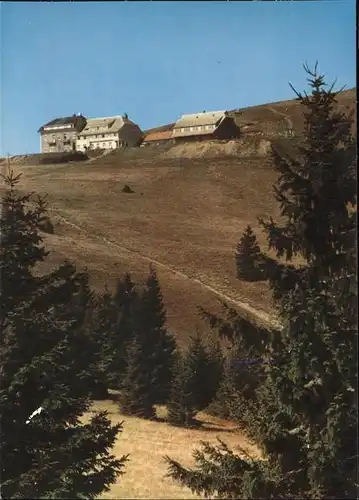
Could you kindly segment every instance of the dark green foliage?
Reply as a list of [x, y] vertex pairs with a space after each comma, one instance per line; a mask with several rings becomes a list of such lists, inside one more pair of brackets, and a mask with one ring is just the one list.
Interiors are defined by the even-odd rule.
[[[73, 292], [72, 299], [67, 310], [62, 319], [67, 319], [72, 322], [74, 328], [78, 328], [89, 340], [86, 352], [81, 355], [86, 357], [88, 366], [87, 368], [90, 375], [88, 385], [89, 394], [92, 399], [106, 399], [108, 396], [108, 385], [106, 369], [106, 361], [107, 347], [106, 340], [94, 326], [93, 314], [95, 306], [95, 296], [89, 285], [88, 273], [77, 273], [75, 268], [71, 263], [65, 262], [65, 266], [61, 267], [62, 272], [61, 279], [71, 279], [75, 276], [77, 285]], [[55, 301], [56, 297], [51, 300]], [[52, 280], [54, 277], [50, 275]]]
[[[0, 265], [2, 281], [0, 296], [2, 306], [1, 329], [0, 387], [1, 443], [1, 491], [3, 498], [94, 498], [109, 488], [123, 468], [126, 457], [116, 459], [109, 453], [122, 426], [112, 426], [105, 413], [95, 415], [85, 424], [79, 419], [89, 408], [93, 382], [93, 371], [98, 365], [98, 348], [92, 341], [87, 322], [87, 309], [91, 300], [85, 274], [77, 273], [73, 265], [66, 262], [47, 275], [36, 278], [31, 270], [46, 257], [39, 231], [39, 225], [46, 214], [44, 202], [40, 199], [33, 201], [34, 209], [27, 206], [31, 197], [16, 195], [17, 178], [11, 172], [5, 177], [6, 189], [0, 221], [1, 241]], [[29, 420], [30, 415], [41, 406], [43, 411]]]
[[[124, 376], [120, 380], [120, 387], [123, 394], [121, 405], [128, 414], [134, 409], [137, 416], [141, 411], [137, 406], [141, 404], [145, 408], [150, 407], [148, 411], [144, 409], [142, 415], [152, 417], [154, 405], [167, 403], [173, 374], [173, 365], [176, 348], [175, 338], [165, 329], [166, 313], [163, 303], [163, 299], [155, 270], [151, 267], [147, 281], [142, 293], [137, 294], [128, 275], [119, 284], [114, 300], [121, 309], [115, 337], [117, 344], [113, 344], [118, 355], [114, 360], [118, 363], [122, 363], [121, 368], [124, 372]], [[138, 387], [133, 387], [132, 376], [137, 382]], [[144, 402], [140, 403], [138, 393]]]
[[283, 295], [293, 289], [300, 280], [303, 275], [305, 277], [306, 265], [302, 266], [294, 265], [288, 263], [284, 264], [279, 262], [275, 259], [266, 256], [263, 258], [264, 270], [265, 276], [269, 281], [274, 301], [275, 302], [279, 301]]
[[147, 354], [148, 372], [153, 381], [151, 388], [151, 397], [154, 404], [165, 404], [168, 400], [173, 371], [174, 356], [176, 349], [176, 343], [173, 335], [168, 332], [166, 326], [166, 313], [163, 301], [163, 296], [160, 287], [155, 269], [151, 266], [149, 275], [147, 279], [146, 285], [140, 297], [139, 306], [136, 318], [136, 327], [140, 335], [144, 338], [144, 342]]
[[193, 402], [193, 407], [196, 412], [202, 410], [211, 402], [212, 388], [210, 383], [210, 362], [206, 347], [203, 342], [201, 335], [197, 332], [196, 336], [192, 338], [184, 359], [185, 372], [187, 374], [188, 390], [192, 396]]
[[242, 316], [239, 316], [236, 310], [230, 307], [222, 301], [223, 317], [219, 317], [207, 311], [200, 307], [198, 307], [198, 311], [201, 316], [209, 325], [213, 329], [217, 330], [220, 338], [228, 340], [232, 343], [236, 342], [240, 339], [242, 345], [246, 352], [243, 354], [254, 355], [262, 355], [265, 351], [265, 347], [271, 334], [269, 330], [258, 325]]
[[109, 383], [111, 387], [118, 389], [121, 385], [122, 376], [126, 367], [126, 344], [133, 339], [136, 331], [136, 327], [135, 323], [139, 314], [138, 310], [139, 296], [132, 281], [130, 274], [126, 273], [123, 278], [119, 280], [113, 297], [108, 294], [106, 298], [106, 305], [103, 314], [105, 321], [103, 327], [107, 332], [111, 348], [111, 361], [109, 367]]
[[1, 209], [1, 230], [0, 259], [1, 291], [2, 296], [1, 307], [1, 320], [3, 321], [12, 310], [15, 305], [33, 291], [37, 284], [32, 272], [36, 264], [44, 260], [48, 254], [43, 245], [39, 231], [39, 227], [44, 221], [46, 217], [44, 201], [38, 197], [34, 199], [33, 193], [21, 196], [15, 192], [15, 187], [20, 177], [10, 172], [8, 182], [10, 188], [6, 190], [2, 198]]
[[136, 336], [127, 344], [127, 365], [121, 383], [121, 392], [119, 399], [121, 410], [124, 414], [147, 418], [153, 418], [155, 413], [152, 401], [150, 388], [153, 381], [149, 372], [146, 368], [148, 360], [146, 350], [141, 336]]
[[168, 413], [167, 419], [170, 424], [176, 426], [185, 426], [189, 427], [194, 425], [194, 418], [195, 414], [193, 397], [189, 387], [189, 380], [187, 368], [185, 364], [185, 359], [183, 355], [178, 354], [174, 367], [174, 372], [170, 394], [170, 397], [167, 405]]
[[[182, 483], [187, 485], [193, 493], [201, 494], [208, 498], [221, 498], [234, 500], [251, 498], [258, 499], [279, 498], [277, 497], [269, 496], [266, 487], [266, 483], [260, 478], [268, 472], [262, 462], [253, 460], [249, 457], [245, 460], [238, 460], [237, 455], [222, 441], [218, 438], [219, 446], [213, 446], [207, 443], [202, 443], [202, 451], [195, 450], [193, 456], [198, 466], [195, 471], [185, 468], [178, 462], [167, 456], [165, 458], [168, 464], [168, 477], [175, 478]], [[242, 456], [246, 456], [246, 450], [242, 450]], [[239, 477], [243, 481], [238, 481]]]
[[[92, 386], [91, 397], [95, 400], [107, 399], [109, 396], [108, 392], [109, 384], [109, 367], [112, 356], [111, 346], [109, 340], [108, 332], [104, 326], [108, 320], [104, 315], [106, 297], [106, 293], [102, 296], [97, 296], [91, 291], [87, 281], [81, 287], [79, 296], [77, 297], [76, 306], [78, 311], [82, 310], [82, 306], [85, 302], [86, 298], [88, 298], [84, 314], [84, 318], [88, 332], [91, 337], [91, 344], [96, 354], [97, 361], [96, 366], [91, 369], [92, 375]], [[106, 311], [109, 319], [110, 317], [109, 311]]]
[[[275, 196], [280, 206], [281, 215], [285, 222], [281, 224], [276, 223], [271, 217], [268, 221], [260, 220], [261, 225], [267, 233], [269, 248], [274, 249], [278, 257], [283, 257], [290, 262], [294, 256], [299, 255], [305, 260], [310, 269], [311, 284], [317, 281], [317, 274], [326, 269], [330, 272], [340, 272], [346, 265], [348, 251], [352, 251], [355, 234], [356, 218], [354, 210], [350, 211], [356, 204], [355, 138], [350, 133], [352, 118], [336, 110], [336, 94], [332, 87], [328, 90], [324, 89], [325, 84], [321, 75], [309, 73], [312, 96], [296, 94], [305, 109], [305, 132], [303, 140], [297, 147], [297, 156], [281, 155], [276, 147], [272, 148], [273, 161], [279, 176], [278, 185], [274, 187]], [[281, 273], [272, 273], [273, 281], [282, 281]]]
[[236, 393], [236, 387], [233, 380], [233, 366], [230, 359], [230, 355], [227, 355], [224, 361], [222, 371], [222, 376], [215, 394], [212, 401], [206, 411], [210, 414], [221, 418], [228, 419], [232, 419], [231, 408], [231, 404]]
[[239, 337], [228, 350], [224, 365], [223, 373], [216, 396], [207, 411], [217, 416], [231, 420], [237, 423], [247, 436], [253, 440], [258, 441], [259, 438], [257, 422], [257, 417], [258, 409], [256, 404], [257, 402], [253, 396], [262, 384], [264, 380], [265, 359], [258, 357], [258, 353], [253, 349], [246, 350]]
[[248, 225], [245, 230], [237, 246], [235, 257], [236, 261], [237, 278], [249, 281], [257, 281], [265, 278], [265, 276], [262, 267], [263, 265], [261, 252], [255, 235], [250, 225]]
[[172, 388], [168, 405], [169, 419], [170, 423], [177, 425], [193, 425], [193, 418], [195, 414], [208, 406], [211, 402], [215, 395], [222, 369], [220, 356], [218, 351], [218, 347], [214, 344], [209, 354], [205, 346], [199, 333], [196, 336], [191, 338], [191, 342], [186, 352], [182, 354], [176, 364], [176, 369], [172, 384]]
[[95, 338], [97, 341], [101, 350], [101, 370], [106, 381], [107, 387], [110, 388], [112, 379], [113, 372], [112, 372], [115, 356], [113, 344], [114, 342], [114, 335], [117, 316], [117, 309], [113, 303], [112, 296], [106, 288], [103, 293], [95, 296], [93, 302], [93, 307], [91, 327], [93, 338]]
[[271, 332], [238, 315], [236, 311], [222, 303], [224, 318], [217, 317], [199, 307], [199, 312], [203, 318], [213, 329], [217, 330], [220, 336], [230, 342], [230, 348], [228, 348], [223, 369], [223, 374], [216, 395], [207, 411], [223, 418], [229, 418], [235, 421], [251, 435], [258, 428], [252, 417], [253, 396], [258, 387], [263, 381], [263, 370], [264, 364], [256, 362], [262, 360], [266, 353], [266, 347], [271, 337], [276, 337], [276, 331]]
[[224, 370], [225, 360], [219, 340], [213, 335], [212, 335], [206, 347], [207, 354], [208, 358], [208, 377], [206, 385], [207, 399], [206, 405], [211, 403], [214, 399], [218, 391], [224, 374]]
[[[271, 262], [270, 280], [283, 328], [268, 337], [264, 349], [264, 358], [273, 362], [262, 365], [261, 381], [253, 395], [252, 426], [257, 425], [256, 437], [266, 461], [255, 462], [225, 450], [207, 445], [196, 454], [197, 470], [187, 470], [167, 457], [171, 476], [195, 491], [224, 498], [348, 498], [356, 498], [358, 489], [357, 467], [357, 294], [355, 264], [356, 245], [355, 236], [356, 213], [355, 142], [350, 132], [351, 118], [335, 110], [336, 94], [332, 88], [326, 90], [323, 77], [305, 67], [312, 92], [311, 96], [296, 94], [304, 109], [305, 130], [302, 142], [297, 148], [297, 155], [284, 155], [274, 148], [273, 159], [279, 174], [275, 195], [280, 204], [282, 223], [260, 221], [268, 236], [269, 247], [277, 252], [277, 257], [285, 257], [287, 264]], [[293, 258], [299, 254], [305, 262], [300, 269], [295, 269]]]

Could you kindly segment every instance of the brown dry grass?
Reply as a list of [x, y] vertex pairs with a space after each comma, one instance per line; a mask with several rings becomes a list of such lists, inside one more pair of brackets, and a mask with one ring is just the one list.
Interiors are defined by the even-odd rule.
[[[259, 131], [271, 135], [276, 132], [283, 130], [284, 122], [284, 117], [289, 118], [294, 128], [297, 132], [302, 132], [304, 122], [302, 105], [296, 100], [291, 100], [271, 103], [245, 108], [232, 112], [238, 125], [241, 126], [250, 123]], [[355, 111], [356, 97], [356, 87], [342, 92], [337, 97], [338, 107], [342, 112]], [[356, 134], [356, 124], [353, 122], [352, 133]]]
[[[148, 272], [149, 260], [153, 259], [169, 267], [157, 267], [168, 315], [168, 325], [177, 336], [180, 343], [185, 343], [197, 327], [206, 333], [207, 327], [197, 314], [197, 304], [217, 313], [220, 309], [219, 297], [192, 279], [197, 279], [237, 301], [243, 301], [259, 311], [273, 313], [270, 294], [266, 283], [247, 283], [236, 279], [234, 255], [236, 245], [246, 225], [250, 223], [256, 232], [262, 248], [266, 250], [266, 241], [258, 226], [257, 217], [278, 216], [278, 206], [273, 197], [272, 188], [277, 176], [260, 150], [253, 154], [253, 138], [240, 143], [242, 148], [239, 156], [202, 156], [195, 153], [204, 147], [192, 145], [192, 158], [182, 158], [176, 148], [169, 152], [167, 147], [129, 149], [87, 162], [50, 166], [13, 166], [19, 172], [23, 172], [21, 188], [48, 194], [49, 207], [55, 227], [55, 235], [46, 235], [46, 243], [51, 252], [49, 260], [41, 268], [47, 268], [67, 257], [75, 261], [80, 268], [87, 267], [95, 290], [102, 290], [106, 283], [112, 287], [118, 277], [126, 271], [131, 272], [136, 280], [143, 282]], [[302, 111], [297, 101], [288, 101], [244, 109], [243, 120], [253, 119], [264, 126], [284, 118], [271, 110], [287, 113], [295, 123]], [[341, 108], [352, 107], [355, 100], [355, 89], [340, 94], [339, 99]], [[121, 193], [126, 183], [136, 191], [132, 194]], [[59, 216], [76, 226], [65, 225]], [[192, 280], [171, 271], [187, 274]], [[104, 242], [101, 238], [105, 238], [116, 245]]]
[[[235, 279], [234, 251], [239, 238], [247, 223], [258, 229], [257, 218], [278, 212], [270, 187], [275, 180], [275, 174], [262, 157], [222, 158], [188, 160], [176, 159], [161, 159], [155, 156], [142, 158], [142, 149], [133, 158], [120, 153], [89, 163], [55, 166], [13, 167], [23, 172], [21, 188], [48, 194], [49, 207], [55, 227], [55, 235], [46, 235], [46, 243], [52, 254], [44, 268], [66, 257], [77, 262], [80, 268], [87, 267], [94, 287], [102, 290], [106, 282], [111, 287], [123, 272], [130, 271], [138, 281], [143, 281], [148, 273], [149, 263], [144, 257], [156, 260], [203, 282], [236, 300], [242, 300], [259, 309], [270, 312], [270, 295], [266, 283], [245, 283]], [[203, 331], [207, 328], [198, 316], [196, 306], [201, 305], [213, 311], [219, 311], [219, 299], [203, 287], [168, 270], [157, 267], [168, 313], [168, 325], [181, 341], [185, 342], [197, 327]], [[60, 216], [80, 227], [82, 231], [63, 223], [56, 218]], [[136, 191], [133, 195], [120, 192], [126, 183]], [[101, 236], [119, 245], [115, 247], [101, 241]], [[265, 244], [263, 235], [258, 233], [260, 243]]]
[[[200, 447], [200, 441], [207, 441], [214, 444], [218, 443], [217, 436], [224, 441], [233, 449], [240, 447], [246, 449], [253, 455], [258, 456], [258, 451], [245, 440], [234, 424], [200, 413], [197, 418], [203, 423], [203, 429], [189, 429], [173, 427], [164, 422], [150, 421], [132, 417], [123, 416], [119, 413], [118, 406], [113, 402], [108, 400], [94, 403], [92, 411], [107, 410], [113, 424], [124, 421], [123, 432], [119, 434], [112, 452], [119, 457], [123, 455], [130, 454], [129, 460], [126, 465], [125, 472], [111, 488], [109, 492], [101, 494], [101, 498], [112, 499], [130, 499], [134, 498], [143, 499], [180, 499], [201, 498], [191, 493], [190, 489], [180, 486], [177, 482], [165, 477], [168, 469], [163, 457], [167, 455], [186, 466], [192, 466], [194, 462], [192, 454], [195, 449]], [[160, 407], [157, 412], [160, 417], [165, 417], [165, 409]]]

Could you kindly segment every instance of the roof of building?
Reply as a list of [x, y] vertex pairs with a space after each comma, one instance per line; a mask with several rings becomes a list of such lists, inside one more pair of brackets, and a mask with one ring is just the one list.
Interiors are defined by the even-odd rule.
[[164, 140], [168, 140], [172, 138], [172, 130], [167, 130], [165, 131], [153, 132], [146, 135], [143, 142], [152, 142]]
[[38, 133], [48, 127], [57, 126], [61, 126], [61, 125], [65, 126], [70, 124], [74, 124], [75, 126], [78, 124], [79, 120], [86, 120], [86, 118], [82, 115], [77, 114], [79, 115], [74, 115], [66, 117], [56, 118], [54, 119], [39, 128]]
[[84, 136], [91, 135], [95, 133], [116, 133], [126, 124], [136, 125], [133, 122], [121, 116], [115, 116], [111, 117], [107, 117], [97, 118], [88, 119], [85, 127], [80, 134]]
[[182, 115], [176, 123], [174, 127], [175, 129], [193, 126], [198, 126], [215, 125], [226, 117], [228, 116], [226, 111], [218, 111], [214, 112], [205, 112], [193, 114], [188, 114]]
[[151, 133], [166, 131], [172, 130], [175, 124], [174, 122], [172, 123], [156, 127], [152, 127], [154, 128], [144, 130], [144, 133], [146, 136]]

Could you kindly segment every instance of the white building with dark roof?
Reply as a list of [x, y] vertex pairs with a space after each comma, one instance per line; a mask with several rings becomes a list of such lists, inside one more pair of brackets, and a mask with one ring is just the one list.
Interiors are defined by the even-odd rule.
[[38, 131], [40, 134], [40, 149], [42, 153], [65, 152], [76, 150], [76, 141], [78, 133], [86, 126], [86, 118], [80, 114], [74, 114], [72, 116], [54, 119], [42, 126]]
[[229, 140], [239, 136], [239, 130], [232, 117], [230, 117], [227, 111], [215, 111], [213, 112], [206, 112], [191, 114], [186, 114], [181, 116], [174, 125], [171, 137], [177, 141], [181, 140], [195, 140], [216, 139]]
[[121, 147], [131, 147], [139, 145], [144, 137], [140, 127], [126, 117], [128, 116], [114, 116], [112, 117], [95, 118], [87, 119], [86, 125], [78, 135], [75, 148], [79, 151], [84, 151], [98, 149], [115, 149]]

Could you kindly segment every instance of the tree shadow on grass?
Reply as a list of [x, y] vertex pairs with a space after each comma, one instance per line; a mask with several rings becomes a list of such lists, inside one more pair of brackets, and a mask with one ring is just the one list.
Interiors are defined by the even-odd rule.
[[227, 427], [229, 428], [219, 426], [207, 421], [199, 421], [200, 425], [196, 429], [201, 430], [208, 432], [223, 433], [223, 432], [228, 433], [234, 433], [240, 430], [239, 426], [233, 427]]

